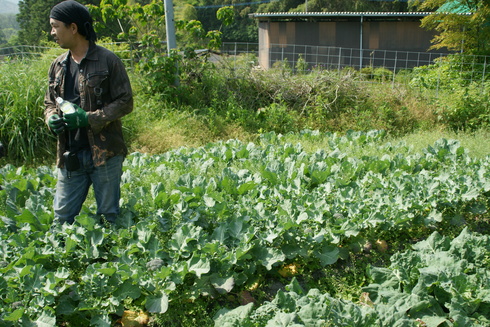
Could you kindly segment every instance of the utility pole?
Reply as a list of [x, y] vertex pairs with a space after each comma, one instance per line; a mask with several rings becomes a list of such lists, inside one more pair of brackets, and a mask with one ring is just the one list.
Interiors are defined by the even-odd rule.
[[176, 43], [175, 30], [174, 19], [173, 4], [172, 0], [164, 0], [165, 10], [166, 33], [167, 41], [167, 48], [169, 56], [171, 54], [171, 50], [176, 48]]
[[[166, 35], [167, 41], [167, 51], [169, 58], [172, 54], [172, 50], [176, 48], [176, 43], [175, 28], [174, 19], [173, 4], [172, 0], [164, 0], [165, 12]], [[179, 85], [178, 72], [177, 62], [176, 64], [176, 74], [174, 83], [177, 87]]]

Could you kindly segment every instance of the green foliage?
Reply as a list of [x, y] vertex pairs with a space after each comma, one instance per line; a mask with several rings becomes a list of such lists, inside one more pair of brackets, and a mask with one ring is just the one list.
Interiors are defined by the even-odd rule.
[[451, 55], [443, 59], [437, 61], [434, 65], [428, 66], [416, 67], [410, 75], [410, 85], [421, 90], [433, 90], [437, 92], [438, 96], [436, 100], [437, 105], [434, 111], [440, 123], [454, 130], [464, 130], [473, 131], [478, 129], [487, 127], [489, 123], [488, 117], [489, 113], [488, 104], [488, 82], [486, 81], [485, 72], [488, 68], [483, 57], [475, 56]]
[[[264, 71], [254, 69], [257, 59], [251, 55], [228, 58], [224, 57], [213, 63], [209, 61], [206, 53], [199, 54], [191, 50], [168, 57], [158, 55], [157, 50], [148, 49], [148, 53], [154, 51], [153, 61], [141, 60], [136, 63], [128, 60], [136, 55], [127, 44], [119, 45], [100, 43], [117, 53], [128, 64], [131, 78], [135, 93], [136, 110], [125, 118], [125, 136], [136, 148], [143, 147], [163, 150], [182, 145], [187, 141], [196, 146], [221, 138], [246, 137], [262, 131], [274, 131], [281, 133], [309, 128], [324, 130], [343, 131], [350, 129], [382, 128], [401, 133], [409, 131], [415, 125], [408, 110], [401, 108], [406, 100], [389, 97], [395, 94], [389, 86], [372, 92], [384, 95], [378, 99], [359, 83], [355, 72], [349, 72], [344, 75], [328, 71], [316, 70], [304, 75], [295, 75], [280, 69]], [[51, 161], [53, 157], [55, 140], [43, 123], [43, 98], [47, 81], [45, 75], [51, 61], [65, 50], [54, 48], [35, 60], [25, 61], [14, 61], [0, 65], [4, 86], [2, 107], [5, 111], [1, 139], [4, 144], [9, 146], [8, 162], [29, 164], [39, 159]], [[144, 133], [150, 133], [157, 141], [159, 132], [150, 128], [160, 126], [177, 133], [172, 140], [163, 142], [161, 146], [152, 141], [146, 145]], [[176, 68], [178, 68], [180, 85], [174, 86]], [[159, 139], [166, 140], [171, 136], [166, 134]], [[162, 67], [162, 71], [154, 71], [155, 67]], [[365, 115], [365, 119], [358, 119], [360, 115]]]
[[253, 308], [252, 303], [242, 306], [230, 311], [226, 309], [220, 310], [215, 318], [215, 326], [221, 326], [225, 327], [236, 326], [334, 326], [376, 326], [376, 316], [374, 311], [368, 306], [357, 305], [341, 299], [337, 299], [332, 297], [327, 294], [322, 294], [318, 289], [304, 290], [295, 278], [287, 287], [285, 291], [280, 290], [273, 300], [257, 308]]
[[490, 14], [490, 7], [487, 1], [483, 0], [471, 1], [428, 0], [426, 1], [412, 1], [417, 9], [430, 11], [437, 10], [434, 14], [423, 17], [421, 26], [430, 30], [436, 30], [439, 34], [434, 37], [432, 49], [437, 49], [446, 48], [454, 51], [463, 52], [467, 54], [488, 55], [490, 50], [487, 41], [490, 35], [490, 28], [488, 21]]
[[218, 9], [216, 16], [218, 20], [222, 21], [224, 26], [227, 26], [232, 24], [234, 20], [234, 13], [231, 6], [227, 6], [229, 7], [222, 7]]
[[20, 44], [31, 45], [39, 45], [42, 40], [46, 40], [50, 30], [49, 19], [49, 13], [52, 7], [59, 2], [55, 0], [44, 1], [40, 0], [23, 0], [19, 2], [19, 13], [17, 16], [20, 28], [18, 35]]
[[456, 89], [462, 86], [467, 86], [474, 82], [478, 83], [485, 82], [486, 78], [485, 73], [489, 68], [484, 56], [470, 56], [458, 54], [455, 54], [437, 59], [433, 65], [414, 67], [411, 84], [414, 86], [432, 89], [444, 89], [451, 90]]
[[393, 76], [393, 72], [383, 67], [362, 67], [360, 71], [361, 77], [365, 78], [369, 80], [374, 80], [378, 81], [383, 82], [389, 81]]
[[306, 11], [311, 12], [333, 12], [337, 11], [344, 12], [354, 11], [355, 12], [372, 11], [381, 12], [388, 11], [403, 12], [407, 11], [407, 2], [403, 1], [374, 1], [352, 0], [311, 0], [305, 3], [304, 1], [291, 0], [287, 1], [276, 2], [272, 1], [268, 3], [259, 5], [259, 12], [302, 12]]
[[337, 299], [316, 289], [305, 291], [295, 278], [284, 292], [280, 290], [273, 300], [255, 308], [250, 304], [231, 310], [223, 309], [218, 312], [215, 318], [215, 326], [225, 327], [232, 326], [279, 326], [295, 324], [299, 326], [435, 326], [451, 325], [466, 326], [487, 326], [490, 322], [488, 315], [490, 309], [488, 280], [489, 276], [488, 266], [490, 257], [489, 236], [469, 232], [466, 228], [459, 236], [452, 240], [435, 232], [429, 238], [414, 245], [413, 250], [393, 255], [391, 266], [387, 268], [373, 267], [370, 273], [373, 283], [366, 287], [358, 303]]
[[261, 122], [260, 127], [265, 131], [272, 131], [278, 133], [284, 134], [290, 132], [298, 132], [298, 120], [301, 118], [294, 112], [290, 112], [287, 106], [283, 104], [273, 103], [269, 106], [257, 109], [257, 119]]
[[[374, 283], [365, 288], [374, 302], [374, 306], [379, 313], [384, 325], [393, 325], [396, 320], [414, 320], [437, 326], [444, 324], [451, 324], [463, 326], [484, 326], [490, 323], [488, 313], [490, 309], [490, 304], [486, 297], [489, 291], [487, 282], [489, 275], [488, 267], [490, 255], [489, 236], [472, 233], [465, 229], [455, 238], [445, 237], [436, 232], [432, 234], [429, 238], [414, 245], [412, 251], [395, 254], [392, 259], [392, 265], [388, 268], [373, 268], [371, 274]], [[400, 315], [393, 310], [401, 304], [407, 315]]]
[[[383, 131], [351, 132], [344, 135], [304, 131], [299, 134], [264, 134], [254, 143], [244, 143], [234, 140], [209, 144], [198, 148], [180, 148], [161, 155], [131, 154], [125, 162], [122, 183], [122, 209], [117, 226], [107, 226], [97, 221], [95, 199], [89, 198], [73, 225], [52, 225], [52, 205], [56, 180], [54, 168], [46, 167], [30, 168], [7, 165], [0, 169], [1, 197], [0, 216], [0, 286], [0, 317], [9, 327], [43, 322], [48, 325], [109, 326], [127, 309], [147, 311], [166, 326], [172, 321], [187, 322], [181, 326], [210, 325], [210, 318], [222, 307], [237, 306], [241, 292], [247, 290], [253, 298], [263, 293], [273, 284], [292, 280], [281, 275], [280, 270], [285, 264], [298, 263], [297, 280], [312, 280], [314, 271], [346, 262], [351, 255], [366, 255], [358, 245], [384, 237], [393, 253], [406, 248], [413, 237], [423, 239], [437, 229], [446, 235], [462, 230], [465, 225], [474, 228], [477, 221], [488, 214], [489, 174], [487, 168], [490, 158], [471, 159], [457, 141], [442, 139], [414, 154], [406, 145], [389, 143]], [[376, 306], [366, 309], [339, 297], [360, 297], [361, 285], [352, 286], [347, 294], [326, 295], [319, 291], [302, 291], [295, 282], [286, 291], [272, 292], [273, 306], [267, 304], [256, 312], [256, 319], [279, 319], [287, 311], [292, 320], [312, 318], [348, 323], [406, 317], [405, 307], [384, 305], [379, 294], [389, 290], [387, 301], [396, 301], [398, 293], [433, 296], [441, 304], [451, 300], [451, 314], [461, 307], [460, 319], [483, 320], [488, 304], [484, 267], [488, 266], [488, 240], [466, 234], [454, 241], [454, 256], [431, 269], [423, 269], [432, 257], [444, 259], [449, 248], [439, 248], [442, 243], [429, 238], [426, 244], [415, 247], [419, 251], [431, 250], [418, 261], [402, 254], [388, 270], [373, 271], [370, 293]], [[397, 269], [407, 272], [419, 268], [420, 279], [415, 272], [402, 281], [406, 291], [390, 282]], [[406, 303], [416, 319], [433, 305], [421, 302], [415, 307], [411, 297]], [[327, 144], [313, 151], [305, 151], [301, 142]], [[332, 283], [336, 276], [325, 276], [324, 284]], [[440, 279], [423, 278], [425, 272]], [[261, 279], [255, 291], [249, 287]], [[320, 305], [325, 300], [330, 306]]]
[[[202, 22], [203, 25], [206, 30], [218, 30], [223, 33], [223, 41], [228, 42], [258, 42], [258, 30], [257, 25], [253, 18], [249, 17], [250, 13], [256, 12], [257, 4], [249, 3], [237, 3], [233, 6], [223, 6], [223, 3], [215, 0], [213, 1], [199, 1], [196, 9], [197, 19]], [[223, 9], [225, 11], [228, 18], [228, 23], [224, 24], [222, 13]]]
[[476, 84], [471, 84], [470, 86], [459, 89], [456, 91], [439, 100], [440, 105], [436, 113], [439, 115], [439, 119], [453, 130], [463, 130], [474, 131], [483, 127], [490, 125], [490, 120], [489, 95], [487, 91], [488, 86], [483, 86]]
[[3, 86], [0, 92], [0, 140], [6, 147], [9, 161], [18, 164], [31, 164], [36, 161], [51, 157], [54, 150], [55, 137], [51, 135], [44, 122], [44, 95], [47, 88], [46, 73], [50, 64], [45, 60], [31, 60], [29, 61], [13, 61], [0, 63], [0, 82]]
[[13, 40], [14, 36], [16, 35], [19, 28], [19, 26], [16, 20], [16, 15], [12, 14], [0, 14], [0, 45], [4, 45], [10, 41]]
[[[100, 18], [103, 24], [107, 25], [114, 24], [115, 20], [120, 24], [122, 31], [117, 37], [129, 41], [132, 49], [136, 48], [136, 42], [138, 42], [137, 60], [136, 69], [148, 83], [148, 94], [162, 94], [171, 98], [177, 96], [174, 87], [180, 83], [180, 79], [186, 79], [189, 74], [194, 74], [203, 61], [197, 59], [196, 46], [203, 45], [201, 40], [207, 40], [207, 48], [212, 49], [219, 48], [221, 44], [221, 31], [205, 31], [201, 22], [196, 20], [184, 21], [177, 21], [176, 28], [181, 31], [186, 40], [185, 45], [180, 46], [180, 53], [177, 48], [170, 51], [164, 46], [166, 36], [163, 27], [165, 23], [165, 13], [164, 2], [154, 0], [147, 4], [143, 5], [136, 3], [129, 4], [125, 2], [107, 0], [101, 2], [100, 7], [92, 6], [91, 11], [95, 17]], [[218, 18], [223, 20], [225, 25], [229, 25], [233, 20], [231, 8], [221, 8], [218, 12]], [[105, 28], [102, 24], [98, 28]]]
[[[38, 45], [49, 40], [51, 28], [49, 22], [49, 15], [51, 8], [61, 1], [56, 0], [19, 0], [19, 14], [17, 15], [17, 19], [20, 28], [18, 37], [19, 37], [18, 44], [27, 45]], [[98, 4], [101, 0], [81, 0], [80, 3], [85, 4]]]
[[302, 73], [307, 72], [308, 68], [308, 65], [304, 59], [302, 55], [303, 54], [300, 54], [297, 61], [295, 66], [296, 72], [301, 74]]
[[[486, 84], [481, 84], [482, 74], [467, 72], [465, 67], [480, 67], [477, 63], [455, 56], [446, 61], [404, 73], [404, 78], [411, 79], [410, 87], [391, 83], [377, 83], [387, 77], [387, 71], [381, 68], [359, 72], [355, 70], [329, 71], [318, 68], [296, 75], [285, 62], [281, 67], [264, 71], [256, 68], [257, 58], [252, 54], [229, 57], [206, 51], [197, 52], [190, 48], [170, 56], [161, 55], [162, 49], [150, 46], [159, 38], [147, 37], [147, 57], [135, 62], [130, 58], [137, 58], [138, 53], [126, 43], [119, 44], [101, 43], [117, 53], [128, 64], [135, 96], [137, 110], [125, 118], [125, 133], [134, 149], [144, 148], [148, 151], [164, 151], [187, 143], [196, 147], [218, 139], [239, 138], [245, 140], [257, 133], [272, 131], [283, 133], [309, 128], [324, 131], [335, 131], [383, 129], [394, 135], [404, 135], [420, 128], [447, 127], [456, 130], [475, 130], [488, 125]], [[5, 145], [16, 139], [9, 149], [9, 162], [32, 163], [38, 156], [51, 161], [54, 141], [42, 124], [42, 97], [44, 93], [45, 73], [52, 59], [65, 50], [57, 48], [30, 62], [12, 62], [1, 66], [5, 87], [4, 111], [28, 120], [25, 125], [41, 127], [13, 135], [19, 126], [6, 125], [2, 133], [2, 141]], [[370, 73], [375, 83], [365, 83], [364, 72]], [[36, 134], [35, 142], [26, 142], [24, 135]], [[20, 109], [26, 106], [33, 109], [38, 105], [37, 113]], [[37, 83], [39, 91], [31, 90]], [[27, 72], [26, 80], [20, 72]]]

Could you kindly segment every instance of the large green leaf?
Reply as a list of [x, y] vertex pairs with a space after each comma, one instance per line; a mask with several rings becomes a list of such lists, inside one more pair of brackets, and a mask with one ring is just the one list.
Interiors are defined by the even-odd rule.
[[315, 255], [320, 261], [323, 266], [325, 266], [333, 264], [339, 259], [340, 252], [338, 247], [333, 245], [323, 245], [319, 250], [315, 251]]
[[148, 296], [146, 300], [146, 304], [145, 306], [149, 313], [158, 313], [162, 314], [166, 312], [168, 309], [168, 303], [169, 305], [168, 297], [166, 294], [162, 293], [160, 295], [156, 295]]
[[113, 296], [119, 300], [119, 301], [123, 301], [127, 298], [136, 299], [140, 297], [141, 295], [141, 291], [138, 285], [137, 284], [130, 280], [126, 280], [114, 291]]
[[36, 326], [41, 327], [51, 327], [56, 325], [56, 317], [52, 311], [50, 310], [43, 310], [41, 314], [37, 320], [35, 320]]
[[260, 247], [255, 249], [254, 251], [254, 255], [255, 259], [259, 261], [261, 264], [267, 268], [267, 270], [271, 270], [273, 265], [283, 262], [285, 260], [285, 256], [283, 252], [280, 250], [275, 248], [271, 248], [262, 246]]
[[196, 252], [195, 252], [193, 256], [191, 258], [188, 263], [188, 268], [189, 272], [194, 272], [197, 276], [198, 277], [209, 272], [211, 268], [211, 262], [204, 256], [202, 256]]

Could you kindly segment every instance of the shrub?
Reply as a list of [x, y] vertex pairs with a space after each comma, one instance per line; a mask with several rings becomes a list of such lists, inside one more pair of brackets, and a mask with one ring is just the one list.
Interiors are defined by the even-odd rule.
[[471, 85], [472, 83], [484, 81], [485, 73], [488, 68], [483, 61], [485, 57], [459, 55], [458, 53], [444, 57], [438, 58], [433, 65], [422, 66], [414, 68], [410, 85], [422, 89], [426, 88], [436, 90], [452, 90]]
[[381, 67], [375, 68], [371, 66], [369, 67], [364, 67], [360, 70], [361, 76], [367, 79], [372, 80], [383, 82], [388, 81], [392, 79], [394, 73], [388, 69]]
[[441, 122], [456, 131], [463, 130], [473, 131], [488, 126], [490, 122], [489, 95], [486, 87], [473, 83], [466, 87], [457, 89], [452, 92], [440, 97], [437, 113]]

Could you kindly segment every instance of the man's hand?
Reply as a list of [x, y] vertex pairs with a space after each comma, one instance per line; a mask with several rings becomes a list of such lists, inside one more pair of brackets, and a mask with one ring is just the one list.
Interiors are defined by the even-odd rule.
[[65, 124], [62, 118], [60, 118], [58, 114], [54, 114], [48, 118], [48, 125], [52, 131], [58, 135], [62, 133], [65, 129]]
[[81, 108], [77, 106], [76, 105], [76, 110], [74, 113], [66, 114], [63, 117], [63, 121], [65, 122], [68, 129], [71, 130], [82, 127], [84, 127], [88, 126], [88, 117], [86, 112]]

